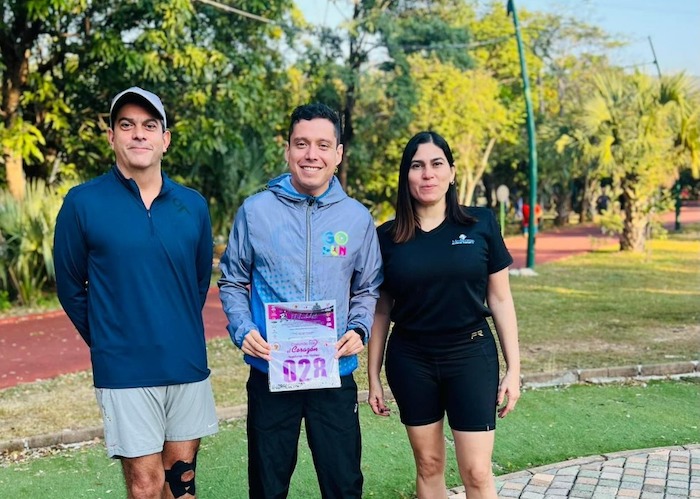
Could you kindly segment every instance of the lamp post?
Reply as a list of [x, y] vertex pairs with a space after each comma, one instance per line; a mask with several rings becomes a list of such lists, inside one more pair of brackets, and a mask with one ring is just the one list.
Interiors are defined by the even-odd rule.
[[509, 198], [509, 189], [505, 184], [500, 184], [496, 191], [496, 197], [499, 204], [499, 221], [502, 237], [505, 233], [505, 205]]
[[534, 268], [535, 264], [535, 228], [537, 223], [535, 209], [537, 202], [537, 163], [536, 140], [532, 101], [523, 45], [517, 14], [513, 0], [508, 0], [507, 5], [507, 14], [512, 16], [514, 25], [523, 82], [526, 108], [526, 116], [528, 136], [529, 154], [529, 203], [530, 209], [528, 226], [529, 224], [526, 265], [529, 268]]
[[[672, 192], [674, 196], [675, 204], [675, 212], [674, 231], [681, 231], [680, 214], [681, 216], [682, 202], [681, 193], [682, 189], [680, 176], [673, 187]], [[651, 36], [649, 36], [648, 39], [652, 54], [654, 58], [653, 63], [656, 68], [659, 80], [661, 83], [662, 75], [658, 61]]]

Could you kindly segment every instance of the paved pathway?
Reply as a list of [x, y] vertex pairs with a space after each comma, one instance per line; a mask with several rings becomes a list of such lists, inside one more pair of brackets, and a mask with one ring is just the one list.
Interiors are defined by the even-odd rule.
[[[700, 445], [634, 451], [583, 458], [497, 477], [497, 488], [501, 498], [541, 499], [563, 497], [588, 498], [626, 498], [655, 499], [700, 497], [700, 449]], [[31, 316], [0, 319], [0, 389], [64, 373], [90, 369], [88, 350], [63, 312], [57, 311]], [[616, 239], [603, 237], [598, 228], [591, 226], [575, 226], [538, 233], [536, 244], [536, 265], [616, 244]], [[211, 288], [203, 314], [207, 339], [226, 336], [226, 320], [219, 303], [217, 289]], [[505, 240], [514, 260], [513, 268], [526, 267], [527, 238], [516, 236]], [[700, 204], [694, 204], [683, 208], [681, 223], [700, 223]], [[463, 487], [448, 490], [449, 499], [466, 499]], [[673, 214], [667, 214], [664, 219], [665, 225], [672, 228]]]
[[[499, 498], [543, 499], [554, 498], [615, 498], [664, 499], [700, 498], [700, 445], [683, 446], [638, 450], [582, 458], [496, 477]], [[465, 491], [461, 487], [447, 491], [449, 499], [466, 499]]]

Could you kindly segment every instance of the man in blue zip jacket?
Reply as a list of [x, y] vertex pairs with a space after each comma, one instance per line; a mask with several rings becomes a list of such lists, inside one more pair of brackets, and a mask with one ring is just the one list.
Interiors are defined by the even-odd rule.
[[136, 86], [117, 94], [111, 104], [108, 140], [117, 160], [109, 172], [70, 190], [57, 217], [54, 246], [57, 292], [63, 308], [90, 349], [96, 395], [103, 416], [105, 441], [109, 457], [120, 458], [129, 498], [195, 497], [195, 467], [200, 438], [217, 432], [218, 424], [209, 376], [202, 313], [211, 277], [212, 249], [211, 225], [206, 200], [197, 192], [173, 182], [161, 171], [161, 161], [172, 140], [161, 98]]
[[[297, 108], [292, 114], [285, 154], [290, 172], [269, 181], [267, 190], [248, 198], [237, 212], [221, 264], [220, 295], [229, 322], [228, 329], [233, 341], [244, 353], [244, 359], [251, 367], [248, 382], [248, 415], [247, 420], [249, 497], [270, 499], [286, 497], [296, 462], [300, 426], [303, 418], [323, 498], [361, 498], [363, 478], [360, 468], [361, 445], [356, 386], [352, 373], [357, 367], [357, 358], [369, 336], [381, 278], [381, 257], [373, 219], [366, 208], [346, 195], [334, 173], [342, 158], [340, 119], [334, 111], [322, 104], [309, 104]], [[337, 342], [334, 346], [340, 381], [340, 387], [281, 391], [272, 391], [268, 379], [272, 348], [267, 339], [265, 305], [282, 302], [311, 303], [334, 299]]]

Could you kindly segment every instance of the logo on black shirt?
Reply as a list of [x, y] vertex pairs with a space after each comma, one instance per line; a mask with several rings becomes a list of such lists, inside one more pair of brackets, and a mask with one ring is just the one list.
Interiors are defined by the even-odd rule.
[[452, 240], [452, 245], [471, 245], [475, 244], [475, 243], [474, 239], [467, 238], [465, 234], [460, 234], [458, 239], [456, 239]]

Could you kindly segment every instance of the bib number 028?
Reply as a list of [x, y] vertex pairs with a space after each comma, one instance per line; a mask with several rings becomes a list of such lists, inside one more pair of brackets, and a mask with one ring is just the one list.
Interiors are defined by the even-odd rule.
[[307, 358], [295, 359], [287, 359], [283, 361], [283, 374], [285, 382], [289, 383], [298, 381], [303, 382], [310, 379], [325, 378], [327, 377], [325, 358], [317, 357], [312, 360]]

